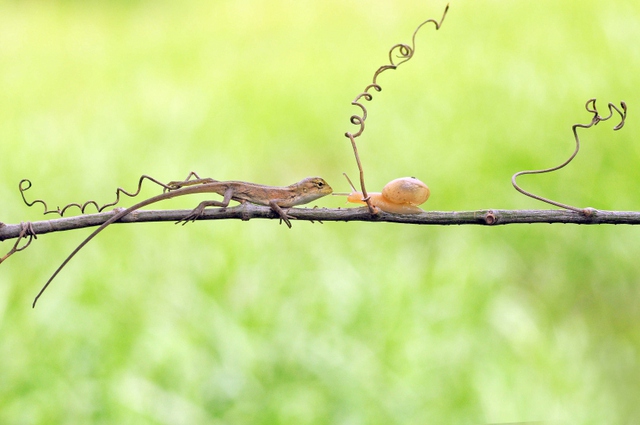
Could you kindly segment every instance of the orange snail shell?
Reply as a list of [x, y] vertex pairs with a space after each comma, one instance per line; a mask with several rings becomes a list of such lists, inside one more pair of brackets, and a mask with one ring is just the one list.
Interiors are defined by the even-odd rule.
[[[426, 202], [430, 195], [430, 191], [426, 184], [415, 178], [410, 177], [396, 179], [388, 183], [383, 189], [382, 193], [369, 193], [372, 204], [377, 207], [386, 212], [400, 214], [414, 214], [423, 212], [423, 210], [416, 206]], [[348, 202], [365, 204], [362, 200], [362, 194], [359, 192], [352, 192], [348, 198]]]
[[382, 191], [382, 195], [388, 200], [397, 204], [407, 204], [417, 206], [427, 201], [430, 195], [430, 191], [426, 184], [415, 178], [410, 177], [396, 179], [385, 185]]

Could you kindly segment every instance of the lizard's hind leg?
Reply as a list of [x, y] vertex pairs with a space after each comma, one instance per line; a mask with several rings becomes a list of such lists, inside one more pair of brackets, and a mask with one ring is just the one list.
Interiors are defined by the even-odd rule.
[[[219, 181], [211, 178], [200, 178], [196, 172], [191, 171], [188, 175], [186, 179], [182, 181], [172, 181], [167, 184], [170, 188], [169, 190], [174, 190], [179, 189], [186, 186], [190, 186], [194, 185], [212, 183]], [[195, 179], [190, 179], [195, 176]]]
[[221, 201], [211, 200], [202, 202], [195, 208], [186, 216], [174, 224], [182, 223], [184, 225], [189, 222], [193, 222], [202, 216], [204, 212], [205, 208], [212, 206], [222, 208], [226, 208], [229, 204], [233, 196], [233, 188], [229, 186], [226, 190], [224, 194], [224, 199]]

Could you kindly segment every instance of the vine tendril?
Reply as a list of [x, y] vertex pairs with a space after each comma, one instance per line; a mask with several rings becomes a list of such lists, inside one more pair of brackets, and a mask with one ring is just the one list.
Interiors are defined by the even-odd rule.
[[577, 128], [589, 128], [596, 125], [600, 122], [609, 120], [613, 115], [615, 110], [620, 116], [621, 120], [613, 129], [615, 131], [620, 130], [624, 125], [627, 114], [627, 104], [623, 101], [620, 102], [620, 109], [612, 103], [608, 103], [609, 115], [605, 117], [601, 116], [598, 111], [596, 105], [596, 99], [592, 98], [587, 101], [584, 108], [593, 115], [591, 122], [587, 124], [573, 124], [572, 129], [576, 145], [574, 151], [568, 159], [561, 164], [557, 166], [539, 170], [528, 170], [515, 173], [512, 177], [512, 184], [517, 191], [527, 196], [558, 207], [578, 212], [588, 216], [592, 213], [592, 208], [579, 208], [545, 198], [522, 189], [516, 182], [517, 176], [528, 174], [539, 174], [551, 172], [558, 170], [566, 166], [575, 158], [579, 151], [580, 147], [580, 141], [577, 132]]
[[374, 95], [369, 91], [373, 89], [379, 93], [383, 88], [378, 84], [378, 77], [384, 72], [388, 70], [395, 70], [398, 66], [412, 58], [415, 52], [415, 41], [418, 31], [425, 25], [429, 23], [433, 23], [436, 30], [439, 30], [446, 15], [449, 8], [448, 3], [439, 22], [434, 19], [429, 19], [421, 23], [414, 31], [412, 37], [411, 45], [400, 43], [392, 46], [388, 54], [389, 64], [381, 66], [375, 71], [371, 84], [367, 85], [364, 91], [357, 95], [351, 104], [361, 109], [361, 115], [354, 114], [350, 118], [350, 122], [354, 125], [358, 126], [358, 130], [354, 133], [350, 132], [346, 132], [345, 137], [349, 138], [353, 148], [354, 154], [360, 175], [360, 184], [363, 198], [372, 214], [376, 213], [375, 209], [370, 202], [365, 186], [364, 173], [357, 149], [356, 138], [362, 135], [365, 129], [365, 122], [367, 118], [367, 110], [361, 100], [371, 101]]
[[85, 210], [90, 206], [93, 206], [98, 212], [102, 212], [106, 208], [117, 205], [119, 202], [122, 194], [131, 197], [135, 197], [140, 193], [144, 179], [149, 180], [161, 186], [165, 190], [170, 190], [174, 187], [165, 184], [152, 177], [143, 174], [139, 179], [136, 191], [132, 193], [122, 188], [117, 188], [115, 201], [100, 206], [96, 201], [90, 200], [82, 204], [76, 203], [72, 203], [68, 204], [62, 208], [50, 209], [45, 201], [40, 198], [30, 202], [25, 198], [25, 192], [31, 188], [32, 184], [30, 180], [24, 179], [19, 182], [19, 191], [24, 202], [29, 208], [36, 204], [43, 204], [44, 215], [54, 213], [63, 216], [68, 209], [74, 207], [78, 208], [82, 214], [86, 214]]
[[[15, 253], [23, 250], [27, 248], [33, 240], [38, 238], [34, 230], [31, 222], [21, 222], [21, 230], [19, 235], [15, 243], [8, 253], [0, 258], [0, 264], [4, 261], [9, 257]], [[22, 238], [29, 238], [23, 246], [18, 246]]]

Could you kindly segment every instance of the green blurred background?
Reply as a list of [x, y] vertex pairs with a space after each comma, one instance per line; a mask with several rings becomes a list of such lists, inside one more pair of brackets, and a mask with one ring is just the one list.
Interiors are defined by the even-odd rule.
[[[640, 419], [640, 311], [639, 228], [626, 226], [514, 225], [493, 228], [417, 226], [376, 223], [294, 223], [293, 230], [266, 220], [243, 222], [227, 220], [180, 226], [163, 223], [114, 226], [86, 247], [61, 274], [33, 311], [29, 304], [48, 276], [89, 230], [44, 235], [0, 267], [0, 424], [100, 423], [139, 424], [247, 423], [348, 424], [476, 424], [527, 421], [580, 424], [632, 424]], [[351, 101], [368, 83], [394, 43], [407, 42], [421, 20], [441, 17], [445, 1], [194, 2], [1, 1], [0, 5], [0, 222], [43, 220], [40, 208], [26, 208], [16, 188], [20, 178], [33, 180], [29, 198], [45, 198], [52, 206], [92, 199], [109, 203], [117, 186], [132, 189], [141, 173], [166, 181], [184, 178], [191, 169], [209, 177], [282, 185], [320, 174], [339, 192], [349, 189], [341, 173], [357, 174], [345, 131], [350, 130]], [[549, 1], [454, 1], [440, 32], [430, 25], [419, 31], [415, 58], [379, 79], [383, 89], [368, 106], [367, 129], [359, 143], [370, 191], [399, 176], [415, 175], [432, 187], [427, 209], [546, 208], [512, 189], [509, 177], [516, 171], [559, 165], [573, 150], [571, 124], [591, 120], [583, 105], [592, 96], [600, 103], [627, 101], [630, 117], [622, 131], [612, 132], [613, 121], [581, 133], [584, 148], [571, 166], [548, 176], [523, 176], [523, 187], [564, 202], [603, 209], [640, 210], [640, 148], [637, 142], [640, 104], [640, 6], [636, 0], [563, 2]], [[199, 200], [183, 198], [159, 207], [189, 209]], [[344, 207], [343, 197], [318, 200], [318, 206]], [[149, 185], [142, 197], [159, 192]], [[4, 254], [14, 241], [0, 243]]]

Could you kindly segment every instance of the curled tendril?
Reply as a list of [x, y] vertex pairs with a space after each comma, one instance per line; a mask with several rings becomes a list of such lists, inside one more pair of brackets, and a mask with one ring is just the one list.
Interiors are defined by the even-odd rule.
[[371, 213], [375, 213], [375, 210], [369, 200], [365, 186], [364, 175], [360, 159], [358, 153], [355, 139], [361, 135], [365, 129], [365, 123], [367, 116], [367, 110], [361, 100], [371, 101], [374, 97], [370, 91], [372, 89], [378, 92], [382, 90], [381, 86], [377, 83], [379, 75], [388, 70], [393, 70], [403, 63], [411, 59], [415, 52], [415, 41], [418, 31], [425, 25], [429, 23], [434, 23], [436, 31], [440, 28], [449, 8], [448, 3], [439, 22], [434, 19], [429, 19], [423, 22], [417, 27], [412, 36], [412, 42], [411, 46], [401, 43], [392, 46], [388, 53], [389, 63], [378, 68], [373, 75], [372, 83], [367, 86], [364, 91], [357, 95], [351, 104], [361, 109], [361, 115], [354, 114], [350, 118], [350, 122], [354, 125], [358, 126], [358, 130], [354, 133], [346, 131], [345, 136], [350, 139], [360, 174], [360, 182], [362, 193]]
[[516, 180], [518, 176], [526, 174], [540, 174], [555, 171], [564, 167], [572, 161], [578, 153], [580, 146], [580, 141], [577, 132], [577, 128], [589, 128], [596, 125], [600, 122], [609, 120], [613, 115], [615, 110], [620, 116], [621, 121], [612, 129], [615, 131], [621, 129], [624, 125], [627, 114], [627, 104], [623, 101], [620, 102], [620, 109], [612, 103], [608, 103], [609, 115], [605, 117], [601, 116], [598, 111], [596, 105], [596, 99], [592, 98], [587, 101], [584, 108], [593, 115], [591, 122], [587, 124], [573, 124], [572, 129], [576, 145], [574, 151], [568, 159], [561, 164], [557, 166], [539, 170], [533, 170], [521, 171], [512, 175], [512, 183], [515, 189], [521, 193], [527, 196], [558, 207], [578, 212], [588, 216], [594, 211], [590, 208], [578, 208], [542, 197], [534, 194], [523, 189], [517, 185]]
[[131, 193], [121, 188], [117, 188], [116, 193], [116, 198], [114, 202], [108, 203], [101, 206], [94, 200], [90, 200], [82, 204], [74, 203], [70, 203], [62, 208], [58, 207], [55, 209], [49, 209], [45, 201], [41, 199], [37, 199], [31, 202], [27, 201], [24, 193], [31, 188], [32, 184], [30, 180], [26, 179], [21, 180], [19, 184], [19, 190], [23, 200], [27, 206], [31, 207], [36, 204], [42, 204], [44, 209], [44, 215], [54, 213], [63, 216], [68, 209], [74, 207], [79, 209], [83, 215], [85, 211], [91, 204], [98, 212], [100, 212], [109, 207], [117, 205], [120, 200], [121, 194], [131, 197], [135, 197], [140, 193], [144, 179], [149, 180], [161, 186], [165, 190], [170, 190], [173, 188], [147, 175], [142, 175], [139, 180], [136, 192]]
[[[23, 250], [27, 248], [33, 240], [38, 238], [34, 230], [31, 222], [21, 222], [21, 230], [17, 239], [15, 243], [9, 252], [5, 255], [0, 258], [0, 264], [4, 261], [9, 257], [15, 253]], [[18, 246], [22, 238], [29, 238], [23, 246]]]

